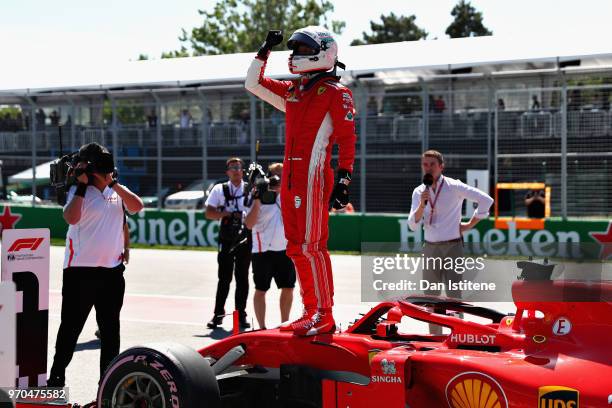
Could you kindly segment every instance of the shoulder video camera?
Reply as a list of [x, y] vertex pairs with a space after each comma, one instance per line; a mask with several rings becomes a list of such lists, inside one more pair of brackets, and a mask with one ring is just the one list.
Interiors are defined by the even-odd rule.
[[250, 191], [254, 190], [254, 192], [248, 195], [245, 195], [245, 206], [250, 206], [254, 198], [259, 198], [262, 204], [267, 205], [276, 203], [277, 192], [270, 190], [270, 187], [275, 187], [280, 185], [280, 177], [276, 175], [267, 174], [260, 165], [254, 162], [250, 164], [247, 173], [248, 182], [246, 191]]
[[69, 188], [76, 183], [76, 177], [74, 169], [78, 163], [78, 152], [73, 152], [53, 161], [50, 165], [50, 184], [56, 189], [57, 203], [63, 206], [66, 202], [66, 193]]
[[[50, 165], [50, 183], [56, 190], [57, 200], [58, 204], [63, 205], [66, 203], [66, 193], [71, 186], [77, 184], [77, 178], [82, 174], [88, 174], [90, 184], [92, 180], [93, 173], [100, 173], [104, 174], [113, 173], [116, 178], [117, 170], [114, 165], [113, 155], [105, 148], [97, 143], [91, 143], [84, 146], [78, 151], [65, 155], [54, 161]], [[86, 167], [76, 168], [80, 163], [85, 163]]]

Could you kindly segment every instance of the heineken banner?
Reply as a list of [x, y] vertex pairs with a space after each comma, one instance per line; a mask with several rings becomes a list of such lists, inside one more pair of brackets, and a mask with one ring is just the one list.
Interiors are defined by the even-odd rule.
[[[583, 220], [575, 219], [563, 220], [554, 218], [546, 220], [544, 230], [527, 230], [517, 229], [511, 221], [508, 229], [495, 229], [493, 219], [482, 220], [476, 228], [464, 234], [465, 243], [474, 253], [504, 251], [498, 248], [505, 248], [512, 253], [527, 255], [532, 244], [567, 243], [590, 243], [600, 246], [601, 255], [604, 259], [612, 255], [612, 222], [608, 220]], [[205, 219], [202, 211], [145, 210], [128, 218], [131, 242], [153, 245], [204, 246], [217, 246], [218, 223]], [[330, 235], [329, 246], [330, 250], [360, 251], [362, 242], [390, 242], [401, 243], [407, 251], [418, 251], [423, 240], [423, 231], [411, 231], [408, 226], [406, 214], [335, 214], [330, 216]], [[68, 226], [62, 218], [61, 207], [0, 206], [0, 223], [3, 228], [36, 228], [45, 227], [50, 229], [52, 238], [64, 238]], [[516, 244], [511, 246], [499, 245], [505, 243]]]

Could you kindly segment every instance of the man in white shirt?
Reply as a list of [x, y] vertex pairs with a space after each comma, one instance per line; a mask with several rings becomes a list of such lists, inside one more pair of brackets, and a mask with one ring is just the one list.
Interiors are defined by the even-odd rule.
[[191, 127], [192, 121], [192, 117], [188, 109], [183, 109], [180, 116], [180, 128], [182, 129], [186, 129], [190, 127]]
[[95, 307], [101, 342], [100, 369], [101, 376], [113, 358], [118, 355], [120, 346], [120, 315], [125, 287], [123, 274], [125, 254], [124, 241], [125, 211], [134, 214], [143, 208], [143, 200], [113, 178], [114, 167], [113, 158], [106, 148], [96, 143], [89, 143], [79, 150], [79, 163], [74, 171], [78, 184], [70, 188], [63, 211], [64, 218], [69, 225], [67, 234], [63, 276], [61, 322], [57, 336], [55, 356], [48, 382], [48, 386], [63, 387], [65, 382], [65, 370], [72, 358], [75, 346], [91, 309]]
[[208, 328], [214, 329], [221, 325], [225, 312], [225, 305], [233, 275], [236, 280], [235, 303], [235, 309], [240, 312], [240, 327], [245, 328], [251, 327], [246, 318], [246, 305], [249, 287], [248, 280], [248, 273], [251, 257], [251, 235], [249, 230], [245, 227], [243, 222], [246, 209], [243, 175], [243, 163], [240, 158], [232, 157], [226, 161], [226, 171], [229, 181], [215, 185], [205, 203], [205, 215], [208, 220], [220, 220], [219, 236], [218, 269], [218, 284], [213, 318], [206, 324]]
[[273, 277], [277, 286], [281, 291], [280, 300], [281, 322], [288, 321], [293, 298], [293, 290], [295, 286], [296, 274], [293, 262], [286, 254], [287, 241], [285, 237], [281, 210], [280, 187], [280, 177], [282, 177], [282, 163], [273, 163], [268, 167], [269, 175], [279, 177], [270, 183], [269, 190], [277, 193], [275, 202], [271, 204], [263, 204], [259, 197], [255, 194], [250, 208], [248, 209], [245, 224], [252, 232], [253, 239], [252, 250], [252, 259], [253, 279], [255, 284], [254, 307], [257, 320], [261, 329], [266, 329], [265, 318], [266, 307], [265, 296], [270, 287]]
[[[423, 173], [432, 175], [433, 184], [429, 187], [424, 184], [420, 185], [413, 190], [411, 209], [408, 221], [409, 226], [414, 232], [423, 224], [425, 239], [423, 251], [426, 266], [423, 270], [423, 279], [433, 282], [461, 281], [461, 275], [452, 270], [444, 269], [439, 262], [426, 262], [431, 258], [458, 258], [463, 256], [463, 246], [462, 233], [472, 228], [482, 219], [488, 216], [493, 199], [482, 191], [468, 185], [459, 180], [441, 175], [444, 169], [444, 159], [440, 152], [433, 150], [428, 150], [422, 154], [421, 163]], [[478, 207], [469, 222], [461, 222], [462, 203], [466, 199], [476, 202]], [[447, 296], [460, 299], [461, 291], [446, 290]], [[438, 290], [427, 290], [426, 294], [438, 296], [442, 292]], [[429, 326], [432, 330], [441, 332], [441, 328]]]

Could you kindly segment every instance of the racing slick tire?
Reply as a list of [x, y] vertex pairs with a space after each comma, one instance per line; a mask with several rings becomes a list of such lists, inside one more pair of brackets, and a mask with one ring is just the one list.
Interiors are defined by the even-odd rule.
[[218, 384], [215, 375], [208, 362], [196, 351], [184, 345], [175, 343], [163, 343], [134, 347], [123, 352], [112, 361], [101, 380], [97, 396], [97, 408], [126, 407], [142, 407], [140, 406], [167, 408], [189, 407], [200, 408], [216, 408], [220, 406], [220, 397]]

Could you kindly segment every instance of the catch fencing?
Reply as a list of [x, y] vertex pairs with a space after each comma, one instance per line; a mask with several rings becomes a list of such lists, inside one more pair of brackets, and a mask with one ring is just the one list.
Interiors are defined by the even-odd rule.
[[[497, 89], [492, 85], [470, 88], [421, 84], [407, 87], [373, 86], [361, 82], [351, 86], [355, 98], [357, 143], [351, 200], [357, 212], [409, 212], [412, 191], [421, 181], [420, 154], [426, 149], [437, 149], [445, 155], [445, 174], [465, 181], [467, 169], [490, 170], [491, 194], [496, 182], [543, 182], [552, 188], [552, 216], [607, 216], [611, 215], [612, 181], [610, 161], [612, 157], [612, 114], [609, 103], [612, 87], [606, 85], [539, 88], [528, 86], [518, 89]], [[86, 143], [96, 141], [112, 149], [122, 181], [141, 196], [151, 197], [150, 206], [163, 207], [165, 197], [199, 180], [209, 183], [223, 178], [226, 158], [237, 155], [247, 162], [254, 160], [256, 141], [260, 141], [259, 161], [265, 164], [282, 160], [284, 152], [284, 115], [263, 102], [247, 94], [241, 86], [226, 86], [208, 90], [184, 90], [174, 93], [152, 93], [133, 96], [116, 93], [48, 100], [42, 98], [15, 106], [20, 114], [0, 119], [0, 158], [3, 162], [2, 173], [6, 178], [26, 169], [45, 163]], [[38, 173], [38, 183], [16, 185], [20, 194], [31, 194], [47, 200], [53, 200], [53, 191]], [[514, 197], [516, 211], [520, 211], [524, 191]], [[60, 134], [58, 124], [62, 125], [62, 148], [60, 153]]]

